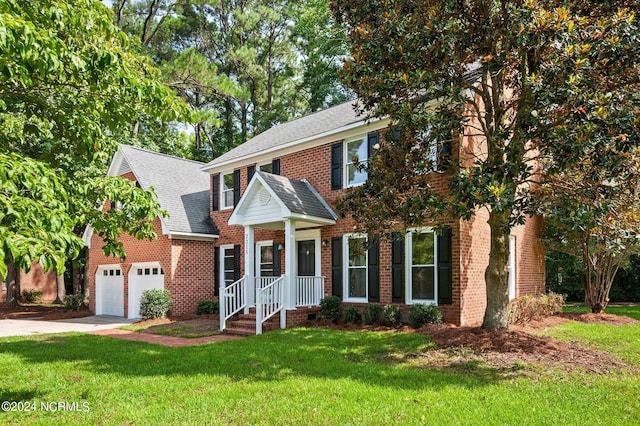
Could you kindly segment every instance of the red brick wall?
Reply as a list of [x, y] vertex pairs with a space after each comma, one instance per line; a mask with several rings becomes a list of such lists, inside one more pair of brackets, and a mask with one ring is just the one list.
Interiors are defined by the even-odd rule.
[[[209, 241], [198, 241], [171, 239], [162, 234], [162, 227], [160, 219], [156, 218], [153, 223], [158, 239], [153, 241], [145, 240], [138, 240], [131, 236], [126, 234], [120, 237], [126, 253], [126, 260], [121, 263], [119, 258], [111, 257], [105, 257], [102, 251], [103, 242], [97, 235], [93, 235], [88, 257], [87, 277], [90, 308], [94, 313], [96, 309], [95, 298], [95, 277], [99, 265], [120, 264], [124, 275], [124, 293], [125, 315], [128, 316], [128, 274], [133, 263], [159, 262], [165, 274], [164, 279], [164, 287], [170, 291], [173, 302], [172, 315], [194, 314], [198, 300], [211, 299], [213, 294], [213, 259], [214, 243]], [[132, 173], [126, 173], [124, 177], [133, 180], [135, 179]], [[109, 208], [108, 202], [104, 208]]]
[[[25, 290], [34, 290], [43, 292], [43, 294], [37, 303], [52, 303], [57, 297], [57, 277], [55, 271], [44, 272], [43, 268], [38, 262], [33, 262], [30, 271], [27, 273], [21, 270], [20, 277], [20, 291]], [[6, 292], [1, 285], [0, 288], [0, 303], [4, 303], [6, 300]], [[0, 281], [4, 282], [4, 277], [0, 276]]]
[[[448, 224], [452, 227], [453, 277], [453, 304], [440, 306], [446, 322], [461, 325], [479, 325], [482, 321], [486, 304], [484, 276], [489, 254], [489, 232], [487, 211], [482, 209], [469, 221], [453, 221]], [[343, 194], [344, 190], [331, 190], [330, 176], [331, 142], [280, 157], [281, 175], [295, 179], [306, 179], [334, 209], [337, 198]], [[518, 295], [544, 291], [544, 252], [537, 238], [541, 225], [540, 218], [533, 218], [524, 226], [516, 230], [517, 248]], [[219, 244], [244, 244], [244, 231], [242, 226], [229, 226], [227, 223], [232, 210], [211, 211], [211, 216], [220, 230]], [[380, 247], [380, 303], [387, 304], [392, 302], [391, 269], [391, 243], [383, 243]], [[332, 238], [353, 232], [353, 221], [349, 218], [340, 218], [335, 225], [321, 227], [321, 239], [330, 242]], [[321, 273], [325, 278], [325, 294], [331, 294], [331, 245], [321, 247]], [[476, 155], [479, 149], [469, 137], [461, 141], [461, 156], [463, 162], [469, 162], [472, 155]], [[284, 241], [283, 232], [256, 229], [255, 241], [265, 240]], [[432, 185], [437, 190], [446, 191], [448, 175], [434, 173]], [[247, 184], [247, 168], [251, 163], [241, 168], [241, 194], [245, 191]]]

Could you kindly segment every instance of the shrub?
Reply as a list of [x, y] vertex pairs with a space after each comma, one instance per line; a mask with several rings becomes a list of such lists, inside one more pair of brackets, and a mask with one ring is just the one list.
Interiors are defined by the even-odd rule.
[[363, 310], [363, 323], [368, 325], [381, 323], [380, 322], [382, 314], [382, 307], [377, 304], [366, 304]]
[[401, 320], [401, 312], [399, 306], [393, 305], [385, 305], [383, 309], [382, 320], [383, 324], [389, 326], [395, 326], [399, 324]]
[[23, 298], [25, 302], [29, 303], [33, 303], [37, 301], [42, 297], [43, 293], [42, 291], [38, 291], [34, 289], [30, 289], [28, 290], [23, 290], [22, 293]]
[[409, 315], [409, 321], [410, 325], [414, 328], [419, 328], [425, 324], [442, 324], [442, 315], [440, 311], [436, 305], [424, 304], [414, 304], [411, 308]]
[[63, 300], [64, 306], [64, 312], [72, 310], [78, 311], [81, 309], [85, 308], [84, 300], [85, 298], [84, 294], [75, 294], [73, 295], [66, 295]]
[[151, 319], [164, 318], [171, 309], [172, 303], [169, 290], [158, 289], [144, 290], [140, 304], [140, 313], [143, 319]]
[[509, 314], [509, 323], [514, 324], [525, 324], [534, 320], [539, 320], [543, 318], [562, 311], [562, 307], [564, 304], [564, 299], [562, 295], [551, 292], [549, 294], [531, 295], [526, 295], [514, 300], [510, 303]]
[[345, 308], [343, 314], [343, 319], [345, 323], [355, 323], [359, 321], [360, 319], [360, 314], [358, 310], [355, 306], [350, 305], [346, 307]]
[[219, 301], [207, 300], [203, 300], [198, 303], [196, 313], [197, 315], [208, 314], [219, 314]]
[[322, 321], [325, 320], [329, 320], [335, 322], [339, 321], [341, 317], [340, 309], [341, 311], [342, 302], [340, 298], [336, 296], [330, 296], [326, 297], [320, 301], [320, 311], [317, 318]]

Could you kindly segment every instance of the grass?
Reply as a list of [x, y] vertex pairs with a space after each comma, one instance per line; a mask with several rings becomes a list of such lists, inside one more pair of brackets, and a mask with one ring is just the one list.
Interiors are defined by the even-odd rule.
[[[627, 316], [635, 319], [640, 321], [640, 307], [636, 306], [608, 306], [605, 310], [606, 313], [610, 314]], [[591, 308], [586, 306], [566, 306], [563, 308], [563, 312], [582, 313], [587, 313], [591, 312]]]
[[[0, 413], [0, 422], [14, 424], [337, 424], [347, 425], [426, 424], [584, 424], [591, 414], [611, 425], [637, 424], [640, 420], [640, 375], [632, 368], [601, 375], [578, 371], [570, 373], [531, 365], [516, 365], [513, 374], [503, 374], [482, 363], [470, 363], [463, 369], [429, 369], [420, 363], [421, 354], [434, 346], [427, 336], [416, 334], [341, 331], [325, 329], [290, 329], [248, 338], [189, 347], [172, 348], [85, 334], [48, 335], [14, 338], [0, 338], [0, 400], [46, 402], [55, 401], [88, 403], [88, 411], [41, 411]], [[574, 340], [578, 338], [622, 354], [636, 367], [640, 365], [640, 326], [601, 326], [582, 324], [578, 327], [568, 324], [560, 328], [559, 336]], [[629, 327], [628, 332], [620, 333], [621, 327]]]
[[154, 334], [185, 338], [197, 338], [221, 334], [218, 321], [209, 321], [204, 324], [200, 324], [194, 325], [183, 322], [177, 322], [164, 324], [150, 325], [140, 325], [134, 324], [118, 327], [121, 329], [138, 332], [149, 332]]

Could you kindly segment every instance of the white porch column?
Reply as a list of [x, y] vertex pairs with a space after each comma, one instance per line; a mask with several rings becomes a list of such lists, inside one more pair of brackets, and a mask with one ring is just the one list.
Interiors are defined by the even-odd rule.
[[296, 300], [296, 280], [297, 258], [295, 235], [295, 222], [289, 219], [285, 219], [285, 269], [286, 273], [285, 284], [285, 294], [286, 302], [285, 307], [288, 309], [295, 309]]
[[244, 311], [245, 315], [249, 312], [249, 308], [255, 305], [255, 294], [254, 271], [255, 271], [254, 264], [255, 255], [254, 230], [253, 226], [244, 226], [244, 275], [246, 276], [245, 285], [245, 292], [246, 302]]

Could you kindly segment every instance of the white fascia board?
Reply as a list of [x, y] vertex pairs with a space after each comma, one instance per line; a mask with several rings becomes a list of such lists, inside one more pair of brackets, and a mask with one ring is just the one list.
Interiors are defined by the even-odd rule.
[[84, 241], [87, 248], [91, 248], [91, 241], [93, 234], [93, 228], [89, 225], [87, 225], [84, 230], [82, 238]]
[[[283, 156], [290, 153], [296, 152], [316, 146], [322, 145], [334, 141], [345, 139], [359, 135], [364, 131], [369, 132], [382, 129], [388, 126], [390, 120], [386, 118], [368, 123], [364, 120], [322, 133], [297, 140], [265, 150], [232, 159], [210, 166], [203, 166], [200, 170], [213, 174], [214, 169], [216, 173], [220, 171], [219, 169], [233, 171], [236, 166], [244, 166], [248, 164], [264, 162], [268, 159], [273, 158], [273, 153], [278, 152], [278, 156]], [[341, 136], [336, 138], [337, 134]], [[250, 159], [254, 161], [247, 162]], [[339, 134], [344, 133], [344, 135]]]
[[336, 225], [336, 220], [324, 218], [303, 214], [294, 213], [289, 216], [290, 219], [297, 221], [311, 222], [314, 223], [326, 225]]
[[168, 237], [171, 239], [190, 240], [213, 241], [219, 238], [219, 235], [205, 234], [196, 233], [178, 232], [169, 232]]

